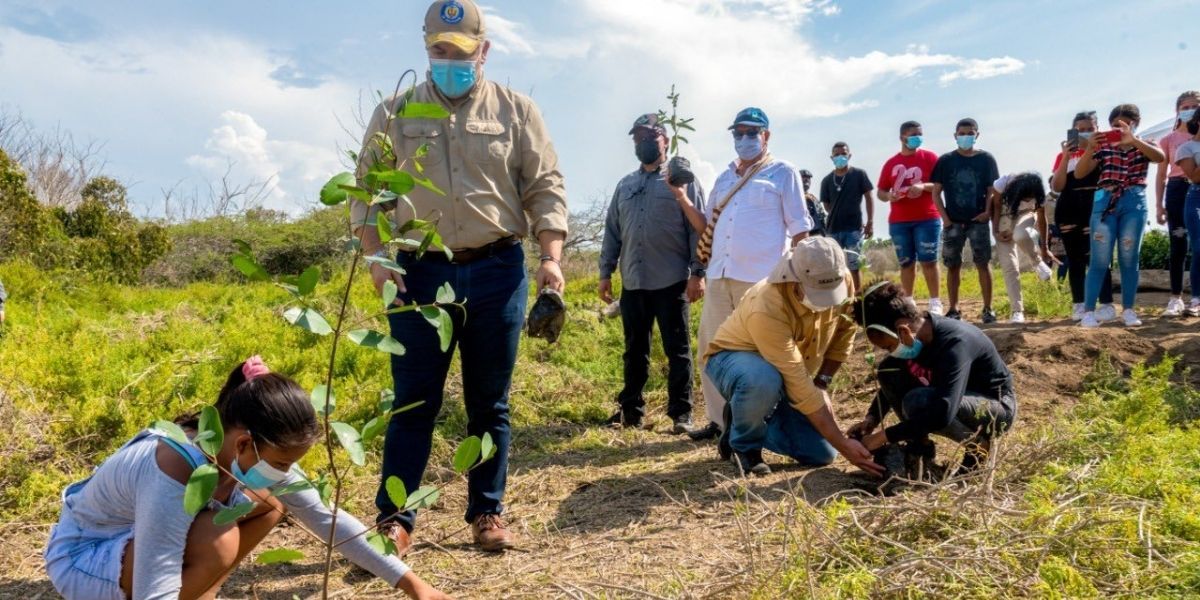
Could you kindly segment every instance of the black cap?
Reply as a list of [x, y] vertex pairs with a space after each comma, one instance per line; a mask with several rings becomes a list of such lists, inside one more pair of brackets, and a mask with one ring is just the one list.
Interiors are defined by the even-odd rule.
[[628, 133], [632, 135], [639, 129], [650, 129], [664, 135], [667, 133], [665, 126], [660, 123], [658, 114], [652, 113], [647, 113], [637, 118]]
[[802, 169], [798, 172], [802, 178], [812, 178], [813, 176], [811, 172], [806, 169]]

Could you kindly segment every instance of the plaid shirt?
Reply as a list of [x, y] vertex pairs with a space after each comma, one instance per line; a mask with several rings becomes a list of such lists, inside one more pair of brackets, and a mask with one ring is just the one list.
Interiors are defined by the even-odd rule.
[[1099, 187], [1110, 189], [1114, 198], [1121, 196], [1124, 191], [1130, 187], [1137, 186], [1145, 186], [1150, 161], [1138, 148], [1134, 147], [1124, 149], [1115, 144], [1108, 142], [1103, 142], [1095, 153], [1094, 158], [1099, 164], [1100, 172]]

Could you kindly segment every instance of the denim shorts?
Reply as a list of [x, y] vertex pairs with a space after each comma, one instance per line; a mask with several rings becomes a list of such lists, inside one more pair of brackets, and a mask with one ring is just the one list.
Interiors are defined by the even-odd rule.
[[968, 240], [972, 250], [974, 265], [986, 265], [991, 261], [992, 253], [991, 229], [988, 223], [971, 222], [969, 223], [953, 223], [943, 231], [944, 238], [942, 252], [943, 264], [949, 268], [960, 267], [963, 263], [962, 252]]
[[905, 267], [910, 266], [914, 261], [922, 263], [936, 263], [941, 242], [942, 224], [941, 219], [931, 219], [923, 221], [889, 223], [889, 231], [900, 266]]
[[852, 231], [829, 232], [828, 236], [835, 240], [845, 252], [847, 261], [848, 268], [852, 271], [856, 271], [860, 269], [861, 261], [863, 234], [861, 230], [850, 230]]
[[71, 516], [70, 509], [65, 506], [60, 521], [54, 526], [44, 554], [48, 577], [59, 594], [67, 600], [125, 600], [126, 596], [119, 585], [125, 549], [133, 536], [132, 526], [112, 531], [91, 531], [80, 527]]

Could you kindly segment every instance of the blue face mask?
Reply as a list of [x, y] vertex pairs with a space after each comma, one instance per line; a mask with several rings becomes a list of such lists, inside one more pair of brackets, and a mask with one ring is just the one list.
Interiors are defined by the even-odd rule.
[[958, 148], [964, 150], [971, 150], [975, 144], [976, 139], [976, 135], [962, 135], [960, 136], [956, 136], [956, 140]]
[[748, 161], [757, 157], [762, 154], [763, 148], [762, 134], [752, 137], [747, 135], [740, 138], [735, 138], [735, 150], [739, 158], [744, 161]]
[[1180, 121], [1186, 123], [1190, 121], [1196, 113], [1196, 109], [1188, 109], [1180, 111], [1180, 112], [1178, 117]]
[[437, 88], [447, 97], [453, 99], [465, 96], [474, 86], [476, 82], [477, 62], [472, 60], [430, 59], [431, 77]]
[[283, 481], [287, 476], [287, 472], [280, 471], [259, 457], [256, 445], [252, 439], [252, 444], [258, 462], [248, 471], [243, 472], [236, 456], [232, 462], [231, 467], [231, 474], [248, 489], [254, 490], [267, 489]]
[[906, 139], [906, 144], [907, 148], [911, 150], [915, 150], [919, 148], [922, 144], [923, 141], [922, 136], [913, 135], [915, 136], [908, 136]]
[[914, 337], [912, 346], [909, 346], [902, 343], [893, 351], [889, 355], [905, 360], [911, 360], [918, 357], [923, 347], [922, 341]]
[[832, 157], [832, 161], [836, 169], [842, 169], [847, 167], [849, 162], [849, 157], [845, 155], [840, 155]]
[[1094, 132], [1086, 131], [1080, 131], [1079, 134], [1080, 139], [1084, 140], [1085, 141], [1089, 140], [1092, 136]]

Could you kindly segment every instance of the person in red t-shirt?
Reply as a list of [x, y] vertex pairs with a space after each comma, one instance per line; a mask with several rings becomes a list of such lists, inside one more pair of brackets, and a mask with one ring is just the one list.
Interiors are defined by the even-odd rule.
[[937, 262], [942, 236], [942, 221], [932, 195], [934, 185], [929, 180], [939, 157], [934, 153], [920, 148], [922, 141], [922, 127], [918, 122], [908, 121], [900, 126], [901, 151], [885, 163], [878, 181], [879, 197], [882, 202], [890, 203], [889, 230], [901, 269], [901, 281], [906, 294], [913, 295], [916, 273], [916, 263], [920, 263], [930, 295], [928, 311], [939, 316], [944, 312], [939, 296], [940, 283]]

